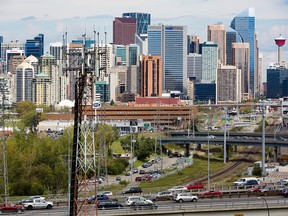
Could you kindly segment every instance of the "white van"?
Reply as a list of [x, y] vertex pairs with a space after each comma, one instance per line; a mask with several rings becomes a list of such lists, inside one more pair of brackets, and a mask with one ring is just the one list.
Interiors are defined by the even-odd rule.
[[239, 178], [237, 181], [233, 182], [233, 186], [240, 187], [244, 186], [245, 185], [247, 181], [252, 180], [256, 180], [258, 183], [259, 185], [260, 181], [258, 178], [254, 177], [242, 177], [244, 178]]

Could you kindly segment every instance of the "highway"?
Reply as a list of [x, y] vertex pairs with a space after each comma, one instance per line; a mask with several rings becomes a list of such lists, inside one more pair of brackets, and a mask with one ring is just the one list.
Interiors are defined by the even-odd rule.
[[[288, 205], [288, 199], [283, 197], [262, 197], [262, 199], [258, 199], [257, 197], [230, 198], [199, 199], [198, 202], [193, 203], [189, 202], [180, 203], [176, 203], [173, 201], [157, 201], [158, 209], [151, 210], [149, 209], [139, 210], [135, 210], [128, 207], [123, 207], [122, 209], [110, 210], [98, 210], [98, 215], [119, 215], [117, 216], [126, 215], [136, 215], [139, 213], [145, 213], [145, 215], [168, 215], [167, 212], [174, 213], [173, 215], [183, 215], [182, 212], [188, 213], [189, 211], [193, 212], [193, 215], [199, 215], [194, 213], [198, 212], [200, 216], [201, 215], [211, 215], [211, 210], [212, 211], [220, 211], [222, 215], [224, 215], [223, 211], [229, 211], [231, 216], [237, 209], [238, 213], [241, 209], [246, 211], [255, 211], [255, 209], [262, 209], [266, 210], [267, 206], [263, 199], [265, 199], [270, 210], [272, 213], [276, 209], [283, 208], [283, 209], [287, 208], [286, 211], [287, 213]], [[68, 206], [61, 206], [59, 207], [55, 207], [50, 210], [25, 210], [22, 215], [39, 215], [68, 216]], [[273, 214], [273, 216], [279, 215], [286, 215], [284, 210], [281, 214]], [[123, 203], [124, 199], [119, 202]], [[210, 213], [207, 213], [208, 210]], [[95, 208], [91, 206], [89, 207]], [[206, 214], [202, 213], [206, 212]]]

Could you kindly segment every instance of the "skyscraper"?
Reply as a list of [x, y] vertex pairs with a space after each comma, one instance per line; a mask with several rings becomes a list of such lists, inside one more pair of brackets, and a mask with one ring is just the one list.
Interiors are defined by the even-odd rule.
[[134, 18], [117, 18], [117, 16], [113, 22], [113, 44], [122, 45], [134, 44], [135, 40], [135, 36], [137, 25], [136, 19]]
[[124, 18], [135, 18], [137, 21], [137, 30], [136, 32], [138, 35], [143, 34], [147, 34], [148, 27], [151, 23], [151, 15], [148, 13], [144, 13], [130, 12], [126, 12], [128, 13], [123, 13], [122, 16]]
[[3, 42], [3, 36], [0, 36], [0, 63], [2, 59], [1, 58], [1, 45]]
[[244, 96], [249, 96], [250, 82], [249, 80], [251, 76], [249, 76], [249, 68], [250, 63], [249, 52], [249, 43], [232, 43], [232, 65], [236, 66], [239, 69], [241, 69], [241, 89], [242, 95], [241, 97], [243, 100]]
[[218, 23], [216, 24], [208, 25], [207, 38], [208, 41], [211, 41], [218, 45], [218, 58], [224, 66], [225, 64], [226, 66], [226, 30], [225, 25], [222, 24], [222, 23]]
[[148, 26], [148, 54], [155, 56], [161, 56], [162, 61], [163, 79], [162, 77], [163, 86], [162, 90], [171, 91], [179, 91], [186, 94], [187, 86], [187, 26], [176, 26], [160, 25], [155, 26]]
[[49, 46], [50, 54], [56, 58], [58, 60], [62, 59], [62, 49], [63, 43], [61, 42], [58, 42], [54, 43], [50, 43]]
[[218, 45], [213, 43], [214, 42], [206, 42], [202, 44], [202, 78], [201, 83], [215, 83], [216, 79], [217, 68], [218, 64]]
[[34, 39], [27, 39], [25, 45], [25, 52], [26, 56], [28, 56], [32, 55], [36, 57], [36, 58], [40, 58], [44, 53], [44, 34], [39, 34], [35, 36]]
[[143, 97], [147, 97], [156, 96], [161, 97], [162, 95], [162, 62], [160, 56], [154, 56], [144, 55], [142, 58], [140, 65], [140, 96]]
[[33, 66], [28, 63], [24, 61], [17, 67], [16, 72], [16, 102], [27, 100], [32, 101], [32, 82], [34, 73], [34, 69]]
[[195, 78], [195, 82], [200, 82], [200, 81], [202, 78], [202, 55], [195, 53], [190, 53], [187, 57], [187, 77], [189, 78], [193, 77]]
[[243, 42], [248, 43], [249, 43], [250, 51], [250, 80], [250, 85], [249, 85], [252, 95], [254, 95], [254, 83], [255, 77], [254, 79], [255, 73], [255, 15], [254, 8], [249, 8], [241, 13], [233, 19], [231, 23], [231, 27], [239, 33], [243, 39]]
[[222, 103], [237, 103], [241, 101], [241, 70], [236, 68], [236, 66], [227, 65], [220, 65], [218, 69], [217, 69], [216, 90], [216, 102], [217, 104]]
[[243, 42], [243, 40], [239, 34], [238, 32], [233, 29], [229, 27], [227, 27], [226, 32], [226, 65], [232, 65], [232, 43]]

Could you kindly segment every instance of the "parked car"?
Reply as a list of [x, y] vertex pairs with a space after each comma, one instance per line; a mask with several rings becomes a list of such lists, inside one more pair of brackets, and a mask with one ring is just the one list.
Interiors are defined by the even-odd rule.
[[204, 184], [200, 182], [195, 182], [193, 183], [185, 186], [185, 187], [190, 190], [203, 189], [204, 188]]
[[23, 205], [19, 205], [10, 203], [4, 203], [0, 205], [0, 214], [6, 213], [10, 213], [9, 214], [13, 212], [16, 212], [18, 214], [24, 212], [24, 208]]
[[174, 200], [177, 202], [187, 202], [185, 201], [193, 202], [197, 202], [198, 198], [198, 197], [189, 193], [181, 193], [177, 195]]
[[136, 178], [135, 176], [135, 181], [138, 182], [143, 181], [143, 180], [142, 176], [137, 176]]
[[132, 187], [130, 188], [129, 188], [123, 191], [122, 193], [125, 194], [138, 193], [142, 193], [142, 191], [141, 187]]
[[138, 173], [138, 168], [133, 168], [132, 171], [132, 173]]
[[146, 173], [145, 170], [141, 170], [140, 169], [139, 174], [145, 174]]
[[117, 176], [116, 179], [116, 181], [121, 181], [121, 176]]
[[100, 191], [100, 193], [99, 191], [97, 195], [105, 195], [109, 197], [109, 196], [113, 196], [113, 193], [110, 191]]
[[152, 201], [141, 196], [129, 196], [131, 197], [127, 197], [125, 201], [125, 205], [130, 206], [134, 203], [136, 202], [140, 202], [153, 203]]
[[259, 183], [257, 180], [252, 179], [250, 180], [249, 180], [243, 183], [241, 187], [248, 188], [248, 187], [252, 187], [260, 184]]
[[189, 191], [185, 186], [184, 186], [175, 186], [167, 190], [174, 193], [184, 192]]
[[107, 200], [110, 198], [106, 195], [104, 194], [97, 194], [99, 195], [95, 196], [94, 195], [90, 197], [87, 198], [87, 203], [91, 203], [89, 204], [94, 203], [96, 202], [97, 199], [97, 201], [102, 200]]
[[99, 200], [97, 204], [98, 209], [104, 209], [102, 210], [109, 209], [113, 209], [122, 208], [123, 206], [123, 205], [116, 201], [108, 200], [101, 200], [101, 201]]
[[169, 200], [173, 200], [174, 196], [174, 194], [170, 191], [162, 191], [164, 192], [159, 192], [153, 196], [152, 195], [152, 200], [155, 201]]
[[212, 190], [208, 190], [203, 192], [202, 191], [201, 195], [208, 196], [217, 196], [222, 195], [222, 192], [220, 191]]

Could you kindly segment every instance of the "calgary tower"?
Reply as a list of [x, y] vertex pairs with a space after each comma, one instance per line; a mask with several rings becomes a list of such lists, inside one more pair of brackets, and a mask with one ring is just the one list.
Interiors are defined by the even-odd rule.
[[278, 47], [278, 61], [281, 66], [282, 58], [282, 48], [285, 44], [286, 39], [285, 38], [281, 36], [281, 35], [280, 33], [279, 37], [275, 38], [275, 42]]

